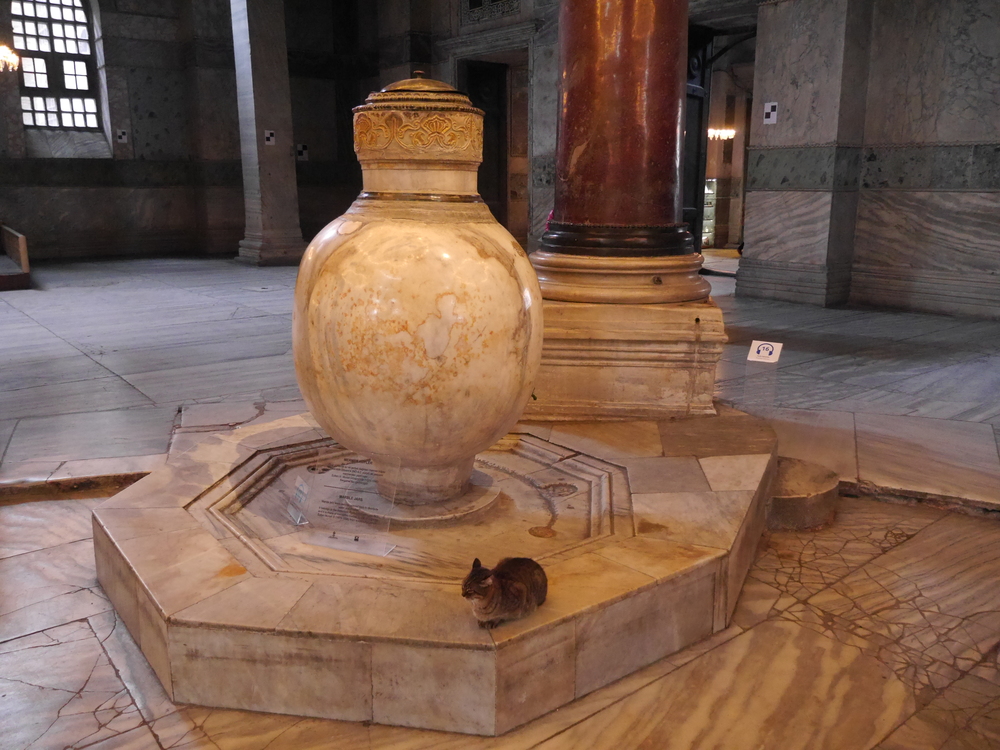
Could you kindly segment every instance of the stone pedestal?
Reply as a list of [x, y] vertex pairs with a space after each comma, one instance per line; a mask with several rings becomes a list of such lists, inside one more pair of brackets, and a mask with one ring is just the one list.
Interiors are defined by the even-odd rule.
[[[387, 529], [395, 546], [384, 557], [312, 545], [281, 509], [288, 503], [286, 473], [298, 467], [323, 468], [357, 461], [359, 456], [332, 441], [307, 418], [298, 417], [207, 435], [201, 444], [171, 456], [167, 464], [94, 510], [94, 540], [98, 580], [171, 699], [177, 702], [487, 735], [505, 733], [727, 628], [761, 536], [776, 463], [776, 437], [765, 422], [738, 414], [659, 423], [523, 425], [476, 458], [477, 472], [500, 493], [488, 513], [436, 525], [391, 523]], [[545, 567], [549, 597], [533, 614], [490, 630], [479, 628], [460, 584], [475, 556], [493, 565], [504, 556], [530, 556]], [[434, 738], [430, 744], [464, 746], [456, 739]]]
[[283, 4], [277, 0], [231, 0], [231, 6], [240, 128], [246, 226], [244, 239], [240, 241], [239, 260], [260, 265], [282, 265], [298, 263], [305, 249], [300, 225]]
[[541, 367], [535, 381], [534, 397], [525, 409], [525, 418], [547, 420], [597, 420], [632, 419], [715, 414], [713, 403], [715, 368], [726, 340], [721, 311], [711, 300], [659, 305], [578, 303], [546, 300], [544, 307], [544, 343]]

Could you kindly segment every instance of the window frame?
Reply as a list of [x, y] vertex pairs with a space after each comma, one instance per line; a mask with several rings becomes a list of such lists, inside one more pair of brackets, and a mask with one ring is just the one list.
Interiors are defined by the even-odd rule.
[[[58, 131], [104, 133], [105, 129], [102, 122], [101, 89], [97, 65], [97, 32], [93, 13], [86, 0], [75, 0], [71, 7], [59, 2], [59, 7], [82, 12], [86, 20], [84, 25], [76, 19], [69, 21], [51, 18], [50, 9], [55, 4], [47, 0], [11, 0], [9, 7], [11, 21], [42, 23], [48, 24], [48, 38], [50, 42], [50, 51], [30, 50], [26, 47], [14, 49], [21, 58], [44, 59], [47, 70], [48, 88], [27, 87], [23, 64], [18, 78], [19, 86], [22, 127], [47, 132]], [[90, 52], [86, 54], [62, 52], [55, 51], [53, 23], [70, 23], [74, 26], [85, 25]], [[31, 123], [25, 122], [25, 115], [39, 113], [34, 108], [26, 110], [23, 104], [24, 97], [33, 100], [38, 97], [56, 99], [58, 125]], [[63, 114], [72, 114], [72, 99], [93, 99], [95, 112], [83, 112], [85, 121], [87, 115], [93, 115], [94, 125], [68, 125], [64, 123]], [[67, 89], [63, 61], [82, 62], [85, 66], [88, 89]], [[13, 12], [15, 2], [22, 7], [27, 3], [46, 6], [49, 17], [41, 18]], [[60, 104], [63, 99], [70, 99], [70, 112], [64, 113]], [[35, 38], [43, 38], [36, 33]], [[30, 36], [22, 33], [17, 36]]]

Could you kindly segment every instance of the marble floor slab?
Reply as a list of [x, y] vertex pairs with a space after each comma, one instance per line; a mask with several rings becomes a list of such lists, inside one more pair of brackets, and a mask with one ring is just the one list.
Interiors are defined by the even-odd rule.
[[[845, 497], [834, 525], [821, 532], [773, 532], [764, 542], [729, 629], [497, 738], [172, 704], [113, 610], [91, 611], [66, 588], [92, 594], [93, 560], [77, 553], [89, 544], [84, 516], [97, 501], [44, 501], [0, 507], [0, 542], [8, 553], [0, 562], [0, 608], [21, 612], [48, 603], [47, 611], [33, 610], [16, 633], [7, 632], [0, 614], [0, 744], [5, 748], [93, 748], [261, 750], [477, 750], [679, 748], [686, 750], [784, 748], [843, 748], [847, 750], [944, 750], [996, 748], [1000, 721], [1000, 675], [994, 646], [1000, 641], [1000, 594], [994, 582], [1000, 577], [1000, 521], [954, 515], [944, 511]], [[67, 521], [53, 530], [56, 517]]]
[[10, 440], [4, 460], [12, 463], [43, 459], [69, 460], [162, 454], [167, 451], [176, 410], [171, 408], [137, 407], [137, 408], [66, 414], [21, 419]]
[[856, 418], [859, 479], [884, 487], [908, 489], [940, 495], [952, 495], [992, 503], [1000, 503], [1000, 455], [997, 451], [996, 436], [991, 425], [919, 417], [857, 414]]

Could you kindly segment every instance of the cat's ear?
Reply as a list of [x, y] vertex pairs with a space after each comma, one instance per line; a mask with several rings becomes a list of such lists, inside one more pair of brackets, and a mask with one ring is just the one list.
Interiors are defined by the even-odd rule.
[[482, 567], [479, 558], [475, 558], [472, 565], [472, 569], [474, 570], [479, 568]]

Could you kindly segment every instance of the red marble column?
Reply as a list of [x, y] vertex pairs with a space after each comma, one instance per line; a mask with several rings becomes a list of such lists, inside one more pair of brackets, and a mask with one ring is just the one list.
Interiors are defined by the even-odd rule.
[[549, 230], [542, 238], [542, 252], [605, 257], [648, 257], [693, 254], [693, 241], [681, 219], [681, 165], [686, 87], [688, 0], [563, 0], [560, 17], [561, 98], [557, 148], [555, 207]]

